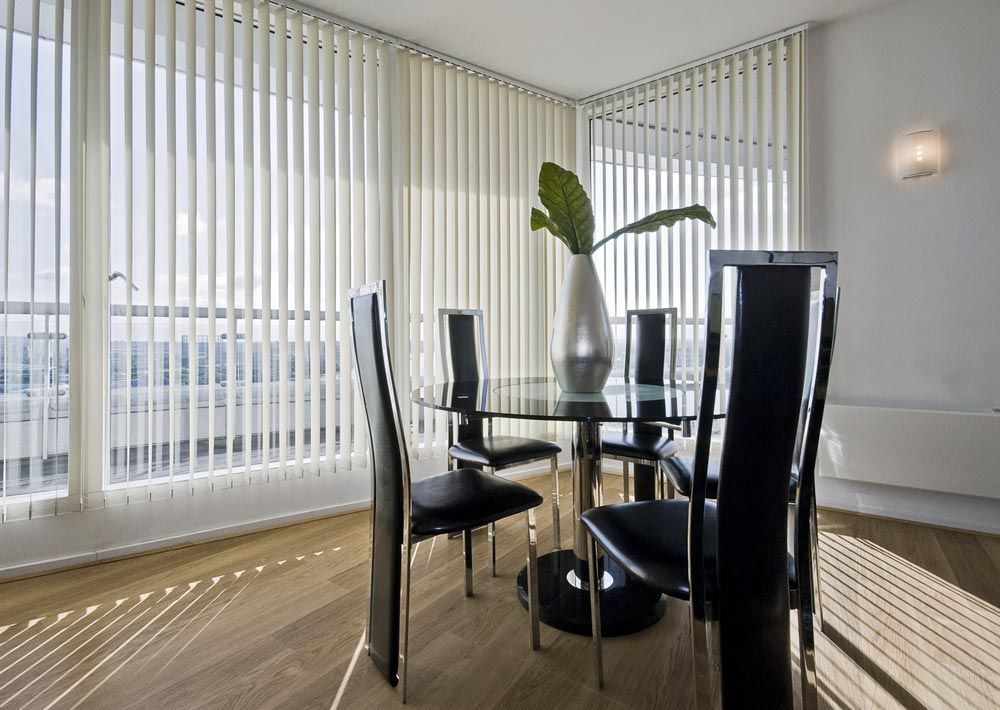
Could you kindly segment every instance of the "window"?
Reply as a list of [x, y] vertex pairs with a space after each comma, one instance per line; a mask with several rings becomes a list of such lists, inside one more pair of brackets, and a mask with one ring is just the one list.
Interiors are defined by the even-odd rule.
[[[352, 351], [344, 301], [349, 287], [386, 277], [392, 299], [393, 352], [400, 395], [441, 375], [435, 317], [439, 307], [476, 306], [486, 309], [494, 375], [546, 369], [549, 324], [562, 265], [554, 244], [531, 235], [528, 223], [538, 165], [548, 158], [572, 165], [575, 148], [575, 108], [280, 5], [253, 1], [167, 2], [120, 0], [98, 3], [13, 0], [13, 25], [1, 36], [13, 59], [3, 105], [12, 117], [12, 145], [0, 157], [11, 176], [7, 216], [0, 386], [3, 398], [3, 508], [4, 520], [183, 495], [253, 483], [327, 473], [367, 464], [366, 424], [352, 381]], [[415, 455], [437, 455], [445, 443], [442, 417], [413, 417]]]
[[[9, 3], [0, 28], [0, 40], [5, 50], [0, 57], [3, 77], [2, 112], [7, 138], [3, 141], [0, 168], [2, 172], [2, 298], [3, 325], [0, 334], [0, 420], [3, 462], [0, 514], [3, 519], [27, 514], [33, 498], [49, 498], [68, 484], [67, 429], [69, 374], [69, 203], [67, 198], [69, 117], [62, 107], [69, 105], [70, 58], [63, 31], [66, 15], [62, 3], [42, 3], [33, 15], [28, 5]], [[18, 506], [8, 507], [7, 500], [19, 500]]]

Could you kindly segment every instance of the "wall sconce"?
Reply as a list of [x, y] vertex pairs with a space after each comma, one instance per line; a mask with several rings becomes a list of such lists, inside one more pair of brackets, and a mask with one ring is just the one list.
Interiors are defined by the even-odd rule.
[[938, 170], [939, 162], [939, 138], [937, 130], [925, 130], [905, 134], [898, 139], [898, 170], [900, 179], [904, 179], [935, 174]]

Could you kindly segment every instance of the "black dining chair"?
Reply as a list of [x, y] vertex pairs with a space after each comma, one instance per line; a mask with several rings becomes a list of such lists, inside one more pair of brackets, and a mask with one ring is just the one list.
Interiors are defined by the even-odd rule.
[[[803, 510], [808, 513], [809, 536], [806, 542], [805, 554], [796, 557], [791, 589], [793, 606], [797, 605], [799, 595], [798, 580], [804, 578], [803, 564], [810, 564], [809, 579], [812, 583], [812, 596], [815, 602], [814, 614], [817, 628], [821, 628], [822, 617], [820, 583], [816, 561], [818, 556], [815, 490], [814, 481], [819, 439], [818, 432], [821, 428], [826, 383], [817, 369], [820, 349], [829, 337], [829, 348], [833, 347], [839, 313], [839, 289], [831, 309], [822, 294], [811, 325], [816, 327], [816, 332], [810, 332], [810, 341], [817, 357], [808, 360], [807, 381], [811, 384], [804, 392], [800, 425], [789, 483], [788, 495], [793, 517], [793, 525], [798, 524], [797, 511]], [[661, 461], [661, 471], [673, 487], [683, 496], [689, 497], [693, 479], [694, 457], [675, 456]], [[711, 457], [707, 464], [706, 497], [712, 499], [717, 498], [720, 459]], [[808, 470], [808, 487], [804, 486], [799, 476], [802, 470]], [[806, 429], [806, 423], [816, 428], [816, 435], [811, 437]], [[822, 332], [824, 325], [830, 329], [828, 336]], [[832, 322], [823, 321], [826, 313]], [[799, 607], [802, 614], [806, 607]]]
[[[791, 708], [790, 578], [799, 573], [800, 644], [808, 650], [799, 661], [805, 700], [813, 707], [816, 700], [810, 571], [796, 571], [788, 556], [787, 506], [789, 482], [800, 426], [803, 392], [811, 386], [813, 395], [805, 426], [803, 451], [816, 451], [828, 378], [836, 313], [837, 257], [835, 253], [712, 251], [711, 255], [705, 361], [690, 498], [617, 504], [591, 509], [581, 516], [588, 533], [589, 579], [597, 578], [597, 560], [601, 550], [624, 566], [633, 576], [668, 595], [690, 602], [697, 706], [711, 705], [710, 668], [718, 669], [723, 707]], [[736, 269], [732, 366], [716, 498], [707, 498], [708, 470], [722, 336], [724, 268]], [[808, 554], [813, 461], [802, 458], [800, 468], [793, 552], [795, 560]], [[811, 385], [807, 380], [810, 351], [809, 319], [811, 279], [817, 268], [823, 275], [823, 309]], [[597, 683], [603, 687], [599, 591], [590, 588]]]
[[[676, 364], [678, 312], [676, 308], [628, 309], [626, 316], [624, 367], [624, 379], [626, 383], [663, 385], [665, 374], [669, 380], [673, 380]], [[639, 422], [624, 425], [622, 432], [608, 431], [602, 436], [602, 457], [621, 461], [623, 466], [623, 496], [627, 502], [630, 498], [630, 467], [636, 465], [650, 466], [656, 471], [658, 483], [664, 479], [658, 475], [661, 462], [675, 455], [680, 448], [673, 439], [673, 431], [680, 427], [666, 423], [652, 423]], [[673, 498], [673, 489], [667, 484], [666, 497]]]
[[411, 482], [409, 460], [389, 354], [388, 324], [385, 307], [385, 280], [349, 291], [356, 373], [370, 434], [372, 497], [371, 573], [368, 618], [366, 626], [366, 650], [385, 679], [398, 688], [402, 702], [406, 702], [411, 554], [412, 545], [423, 539], [459, 531], [463, 533], [467, 596], [472, 596], [472, 529], [524, 512], [526, 516], [527, 531], [528, 609], [531, 649], [539, 649], [539, 620], [537, 574], [537, 535], [534, 509], [543, 502], [542, 496], [526, 486], [471, 468], [461, 468]]
[[[562, 448], [552, 442], [530, 438], [493, 434], [493, 419], [487, 419], [485, 431], [483, 419], [470, 419], [456, 423], [456, 416], [448, 416], [449, 468], [455, 462], [465, 466], [480, 467], [493, 474], [505, 469], [542, 460], [549, 460], [552, 483], [551, 501], [554, 548], [560, 549], [558, 456]], [[469, 382], [489, 380], [489, 373], [483, 310], [479, 309], [458, 309], [442, 308], [438, 310], [441, 360], [444, 374], [451, 382]], [[491, 547], [491, 573], [496, 576], [496, 552], [495, 523], [487, 528]]]

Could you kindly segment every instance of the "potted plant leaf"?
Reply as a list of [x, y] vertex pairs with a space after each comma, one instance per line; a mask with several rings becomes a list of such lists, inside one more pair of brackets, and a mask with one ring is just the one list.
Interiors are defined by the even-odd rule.
[[556, 378], [563, 391], [585, 393], [602, 391], [610, 374], [614, 355], [614, 343], [607, 309], [602, 289], [592, 257], [596, 250], [624, 234], [638, 234], [654, 232], [685, 219], [699, 220], [715, 228], [715, 220], [707, 208], [698, 204], [676, 209], [661, 210], [629, 224], [594, 242], [595, 220], [592, 204], [578, 177], [571, 171], [551, 162], [544, 162], [540, 169], [538, 195], [547, 212], [532, 207], [530, 222], [533, 230], [546, 229], [567, 246], [571, 253], [557, 308], [551, 340], [551, 361]]

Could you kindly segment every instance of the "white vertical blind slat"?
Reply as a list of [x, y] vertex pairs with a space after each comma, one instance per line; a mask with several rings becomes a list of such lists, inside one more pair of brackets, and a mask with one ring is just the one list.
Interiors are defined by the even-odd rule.
[[783, 119], [782, 112], [783, 104], [782, 99], [784, 88], [781, 83], [783, 72], [779, 64], [782, 54], [783, 42], [778, 41], [771, 46], [771, 61], [769, 65], [769, 75], [771, 107], [770, 141], [771, 145], [770, 168], [770, 180], [771, 184], [770, 207], [772, 218], [772, 230], [777, 242], [784, 251], [788, 249], [787, 233], [784, 228], [782, 197], [782, 187], [783, 183], [781, 167], [784, 163], [783, 146], [784, 142]]
[[[420, 133], [422, 106], [422, 68], [411, 54], [405, 52], [400, 59], [401, 73], [400, 80], [401, 88], [400, 101], [406, 100], [403, 109], [407, 111], [400, 136], [408, 145], [408, 170], [403, 176], [407, 210], [405, 226], [408, 233], [419, 230], [421, 221], [422, 194], [420, 185], [423, 166]], [[422, 384], [421, 354], [422, 350], [421, 331], [422, 325], [414, 312], [420, 310], [423, 280], [420, 275], [421, 240], [414, 239], [407, 242], [407, 251], [409, 259], [408, 282], [409, 299], [411, 306], [406, 315], [410, 341], [409, 380], [413, 386]], [[418, 405], [412, 404], [411, 409], [411, 451], [420, 454], [420, 437], [423, 433], [422, 418]]]
[[756, 86], [756, 110], [755, 119], [756, 135], [755, 139], [756, 195], [756, 208], [757, 228], [755, 234], [755, 248], [760, 249], [768, 233], [767, 198], [768, 193], [767, 186], [767, 118], [766, 82], [767, 46], [756, 49], [754, 53]]
[[254, 257], [255, 166], [254, 135], [254, 0], [243, 0], [240, 10], [241, 24], [240, 51], [241, 55], [240, 76], [243, 160], [242, 165], [243, 190], [242, 203], [242, 243], [243, 303], [243, 420], [242, 424], [243, 438], [244, 475], [247, 483], [252, 483], [254, 415], [254, 382], [253, 373], [254, 327], [254, 284], [255, 280]]
[[336, 388], [337, 318], [336, 245], [336, 159], [335, 62], [335, 28], [328, 24], [323, 28], [322, 46], [323, 162], [323, 262], [324, 278], [323, 307], [325, 314], [323, 325], [323, 335], [325, 342], [325, 446], [325, 470], [334, 471], [336, 464]]
[[272, 228], [271, 212], [272, 192], [271, 157], [271, 41], [272, 7], [267, 1], [258, 6], [259, 86], [258, 99], [259, 137], [259, 191], [255, 198], [260, 203], [261, 267], [261, 308], [263, 316], [261, 320], [261, 466], [265, 480], [269, 480], [271, 472], [272, 381], [275, 374], [272, 370], [271, 348], [272, 340]]
[[[3, 229], [3, 292], [5, 314], [9, 309], [10, 297], [10, 197], [11, 189], [10, 168], [11, 162], [10, 155], [12, 108], [11, 103], [14, 9], [14, 0], [7, 0], [4, 64], [4, 87], [3, 94], [4, 116], [3, 154], [4, 168], [3, 172], [4, 189], [2, 225]], [[6, 453], [9, 447], [8, 432], [5, 426], [2, 434], [5, 455], [3, 473], [3, 504], [2, 519], [6, 522], [8, 514], [8, 500], [7, 487], [9, 474]], [[4, 343], [9, 340], [9, 319], [4, 317], [3, 326]], [[3, 367], [4, 382], [9, 381], [9, 364], [5, 356]], [[6, 419], [8, 406], [5, 398], [3, 412]]]
[[168, 352], [169, 420], [169, 468], [168, 472], [169, 492], [173, 495], [179, 444], [177, 400], [180, 381], [179, 372], [180, 349], [177, 338], [177, 272], [178, 268], [177, 249], [177, 167], [176, 84], [176, 3], [167, 3], [165, 10], [165, 45], [166, 51], [165, 74], [165, 103], [167, 168], [166, 205], [168, 260], [168, 326], [169, 348]]
[[290, 418], [288, 313], [289, 306], [288, 297], [289, 276], [288, 271], [289, 238], [288, 191], [288, 146], [289, 142], [288, 125], [288, 33], [287, 10], [279, 5], [274, 14], [276, 94], [275, 125], [277, 164], [277, 173], [274, 190], [277, 206], [277, 223], [276, 227], [278, 262], [278, 353], [279, 357], [278, 448], [278, 459], [280, 478], [288, 478], [288, 449]]
[[[62, 242], [62, 159], [64, 119], [63, 108], [64, 19], [65, 13], [65, 0], [55, 1], [53, 105], [53, 142], [54, 150], [53, 179], [55, 185], [60, 187], [53, 196], [53, 230], [55, 286], [54, 293], [57, 312], [54, 318], [56, 339], [55, 356], [55, 377], [54, 388], [58, 412], [62, 410], [61, 404], [68, 393], [62, 389], [61, 377], [63, 360], [62, 349], [59, 345], [64, 335], [62, 327], [62, 287], [63, 283]], [[56, 418], [54, 439], [57, 444], [61, 441], [61, 419]], [[131, 171], [131, 145], [129, 141], [128, 160]], [[132, 224], [130, 218], [126, 224], [131, 232]], [[128, 337], [130, 354], [131, 352], [131, 332]], [[4, 516], [0, 510], [0, 521]], [[128, 0], [130, 8], [133, 0]], [[130, 274], [133, 267], [129, 264]], [[131, 131], [131, 120], [128, 129]], [[128, 197], [131, 199], [131, 188]]]
[[305, 343], [305, 202], [304, 186], [305, 178], [304, 119], [304, 50], [303, 19], [301, 14], [297, 13], [291, 18], [290, 29], [292, 100], [292, 225], [291, 242], [293, 247], [294, 291], [295, 312], [294, 325], [294, 414], [295, 474], [300, 477], [304, 475], [305, 431], [306, 406], [305, 401], [306, 368]]
[[[196, 73], [197, 59], [197, 10], [193, 2], [185, 6], [185, 48], [187, 155], [187, 200], [188, 274], [188, 377], [189, 381], [188, 396], [188, 472], [190, 493], [194, 494], [199, 434], [199, 364], [197, 318], [192, 315], [197, 310], [198, 278], [198, 218], [197, 109]], [[126, 285], [125, 291], [129, 294], [127, 305], [129, 328], [131, 323], [131, 289]], [[127, 96], [125, 105], [130, 112], [131, 102]], [[127, 34], [131, 35], [131, 23], [126, 23]], [[131, 250], [131, 239], [126, 236], [127, 242]], [[130, 262], [127, 273], [132, 274]], [[131, 360], [131, 346], [128, 350]]]
[[464, 72], [455, 72], [455, 89], [452, 132], [454, 149], [454, 183], [456, 193], [453, 197], [454, 204], [455, 236], [455, 297], [452, 302], [458, 307], [469, 308], [468, 279], [473, 266], [469, 261], [468, 204], [469, 189], [468, 178], [469, 163], [468, 158], [469, 139], [468, 88], [469, 76]]
[[321, 337], [322, 323], [320, 317], [322, 311], [321, 292], [322, 257], [321, 232], [322, 203], [320, 192], [321, 177], [320, 161], [323, 154], [320, 148], [320, 54], [318, 21], [311, 21], [308, 25], [306, 45], [308, 89], [308, 156], [309, 180], [308, 184], [309, 250], [309, 318], [308, 325], [310, 354], [309, 381], [310, 401], [309, 434], [310, 472], [318, 474], [321, 451], [320, 443], [322, 427], [321, 419], [322, 405], [321, 396]]
[[155, 60], [156, 0], [147, 0], [145, 7], [146, 22], [144, 54], [146, 61], [144, 66], [146, 133], [146, 153], [145, 157], [146, 177], [146, 255], [147, 271], [146, 275], [147, 297], [147, 361], [149, 365], [147, 378], [146, 407], [147, 433], [147, 495], [151, 495], [154, 465], [159, 463], [160, 451], [155, 429], [156, 417], [154, 405], [155, 383], [157, 379], [159, 361], [155, 352], [155, 314], [153, 306], [156, 302], [156, 278], [155, 259], [157, 239], [156, 228], [156, 197], [157, 193], [156, 162]]
[[[350, 115], [350, 138], [351, 160], [350, 170], [351, 192], [350, 210], [351, 222], [351, 280], [349, 286], [366, 283], [366, 239], [367, 229], [365, 208], [367, 196], [365, 167], [364, 62], [364, 37], [357, 33], [349, 33]], [[359, 446], [358, 438], [365, 436], [364, 414], [361, 407], [352, 407], [353, 412], [352, 429], [352, 460], [361, 460], [364, 448]]]
[[[434, 61], [432, 68], [433, 122], [433, 198], [431, 202], [433, 227], [431, 233], [433, 241], [432, 260], [429, 265], [428, 274], [446, 262], [447, 217], [445, 204], [447, 195], [446, 176], [446, 149], [447, 132], [445, 122], [446, 107], [445, 68], [441, 62]], [[438, 278], [432, 281], [430, 308], [424, 313], [425, 331], [424, 337], [428, 340], [428, 369], [430, 373], [430, 381], [437, 381], [443, 377], [435, 335], [435, 313], [447, 304], [447, 284], [450, 279]], [[444, 416], [434, 411], [429, 411], [432, 418], [432, 442], [435, 446], [440, 441], [443, 429], [446, 425]], [[427, 453], [433, 453], [433, 448], [429, 448]]]
[[[653, 86], [653, 114], [654, 146], [653, 179], [655, 183], [655, 200], [653, 208], [657, 211], [664, 209], [663, 202], [661, 171], [663, 166], [661, 135], [664, 129], [661, 128], [661, 112], [663, 85], [658, 79]], [[662, 239], [656, 238], [655, 243], [655, 265], [654, 277], [656, 281], [656, 304], [664, 305], [664, 293], [663, 260], [664, 252]], [[676, 373], [670, 372], [668, 377], [673, 378]]]
[[[40, 0], [32, 0], [31, 17], [29, 100], [29, 215], [28, 219], [29, 285], [29, 347], [28, 351], [29, 391], [33, 399], [29, 404], [30, 432], [31, 442], [37, 442], [42, 434], [41, 423], [42, 412], [37, 412], [34, 399], [47, 384], [38, 383], [37, 345], [36, 337], [42, 334], [36, 325], [36, 304], [37, 292], [36, 273], [38, 238], [37, 229], [37, 162], [38, 140], [38, 56]], [[29, 450], [29, 481], [34, 484], [40, 477], [41, 451]], [[28, 518], [32, 517], [34, 513], [33, 486], [29, 489], [28, 508]]]
[[217, 334], [216, 312], [217, 304], [217, 257], [218, 253], [217, 232], [217, 164], [216, 111], [217, 104], [216, 87], [216, 23], [215, 0], [211, 0], [211, 8], [203, 12], [204, 28], [205, 126], [205, 193], [206, 221], [207, 327], [208, 349], [207, 358], [208, 408], [207, 441], [207, 472], [210, 490], [215, 488], [215, 451], [217, 428], [216, 410]]
[[338, 277], [340, 301], [340, 370], [339, 374], [340, 414], [338, 422], [339, 447], [342, 461], [350, 468], [352, 457], [351, 438], [352, 406], [352, 375], [353, 350], [350, 346], [350, 326], [346, 298], [346, 289], [351, 283], [351, 207], [352, 185], [350, 169], [351, 160], [350, 145], [350, 59], [349, 36], [347, 30], [338, 30], [336, 34], [337, 50], [335, 71], [337, 120], [337, 164], [338, 186], [337, 191]]
[[367, 242], [364, 265], [364, 278], [366, 282], [379, 278], [379, 267], [381, 262], [380, 223], [381, 218], [377, 196], [377, 191], [380, 185], [379, 168], [379, 154], [377, 101], [378, 97], [376, 43], [366, 37], [362, 39], [362, 67], [364, 139], [364, 173], [363, 183], [365, 198], [363, 202]]
[[237, 391], [236, 366], [236, 354], [237, 336], [235, 307], [236, 293], [236, 213], [235, 190], [235, 62], [234, 45], [235, 41], [234, 0], [222, 0], [223, 14], [223, 95], [225, 140], [224, 144], [225, 164], [224, 176], [225, 190], [226, 282], [226, 379], [226, 447], [227, 451], [226, 486], [231, 488], [237, 480], [234, 471], [236, 456], [235, 452]]
[[802, 35], [796, 34], [789, 39], [790, 48], [786, 64], [787, 74], [787, 100], [788, 114], [787, 125], [788, 147], [787, 168], [788, 200], [789, 248], [799, 248], [803, 239], [802, 232], [802, 200], [802, 150], [804, 117], [803, 116], [803, 44]]

